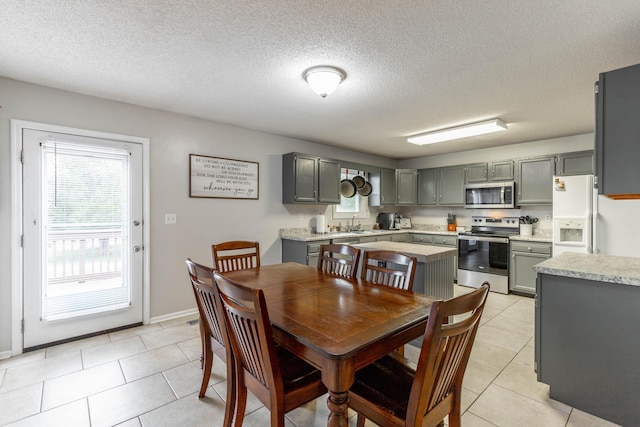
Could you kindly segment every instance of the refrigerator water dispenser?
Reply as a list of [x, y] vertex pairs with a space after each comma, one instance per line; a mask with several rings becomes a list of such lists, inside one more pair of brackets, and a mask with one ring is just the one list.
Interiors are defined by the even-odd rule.
[[565, 244], [583, 246], [587, 246], [588, 230], [587, 219], [568, 219], [555, 219], [554, 236], [555, 244]]

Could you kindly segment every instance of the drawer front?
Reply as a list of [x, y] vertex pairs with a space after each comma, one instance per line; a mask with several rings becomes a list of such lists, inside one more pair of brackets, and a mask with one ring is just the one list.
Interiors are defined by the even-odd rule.
[[535, 242], [511, 241], [511, 251], [516, 252], [521, 252], [543, 254], [550, 255], [552, 250], [551, 244]]
[[331, 243], [338, 244], [355, 244], [359, 243], [359, 238], [357, 237], [344, 237], [342, 238], [338, 238], [332, 239]]
[[412, 239], [413, 243], [432, 244], [433, 242], [433, 235], [423, 234], [412, 234]]
[[436, 245], [453, 246], [453, 247], [457, 246], [457, 236], [443, 235], [434, 235], [433, 238], [433, 244]]
[[328, 244], [331, 242], [328, 240], [322, 240], [324, 241], [319, 241], [311, 242], [307, 243], [307, 253], [316, 253], [320, 251], [320, 246], [323, 244]]

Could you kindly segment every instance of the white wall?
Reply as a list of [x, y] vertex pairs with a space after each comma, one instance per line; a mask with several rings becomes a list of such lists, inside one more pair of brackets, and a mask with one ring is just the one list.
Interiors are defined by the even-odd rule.
[[[324, 206], [283, 205], [281, 201], [282, 154], [295, 151], [332, 157], [349, 161], [395, 168], [397, 161], [203, 120], [6, 79], [0, 79], [0, 237], [0, 355], [11, 349], [11, 269], [10, 256], [13, 245], [9, 238], [11, 230], [10, 136], [10, 119], [16, 119], [150, 138], [151, 210], [150, 214], [151, 288], [150, 314], [152, 318], [194, 308], [195, 304], [186, 277], [185, 258], [190, 257], [199, 262], [211, 264], [210, 245], [215, 242], [240, 239], [260, 240], [263, 264], [281, 262], [281, 245], [278, 233], [280, 228], [310, 226], [312, 216], [325, 210]], [[259, 162], [259, 197], [258, 201], [189, 198], [189, 153]], [[164, 213], [177, 213], [177, 225], [164, 225]], [[304, 213], [304, 221], [298, 221], [299, 213]]]

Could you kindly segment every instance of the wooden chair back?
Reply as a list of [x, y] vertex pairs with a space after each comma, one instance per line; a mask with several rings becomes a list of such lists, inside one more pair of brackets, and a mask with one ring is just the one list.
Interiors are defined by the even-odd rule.
[[271, 426], [284, 426], [284, 414], [297, 407], [326, 393], [326, 388], [322, 383], [319, 371], [275, 344], [264, 295], [262, 289], [252, 289], [226, 278], [216, 271], [214, 277], [220, 310], [223, 314], [228, 333], [227, 337], [228, 357], [234, 360], [236, 395], [232, 406], [227, 401], [227, 412], [234, 411], [230, 418], [234, 420], [234, 425], [242, 426], [248, 389], [271, 411]]
[[255, 268], [260, 266], [260, 251], [259, 242], [241, 241], [229, 241], [212, 245], [212, 256], [215, 269], [221, 272], [225, 272]]
[[320, 248], [317, 269], [325, 273], [328, 273], [349, 278], [356, 278], [357, 275], [359, 259], [361, 250], [345, 244], [323, 244]]
[[437, 301], [432, 305], [417, 366], [413, 372], [410, 363], [396, 354], [388, 355], [356, 373], [356, 381], [349, 394], [350, 406], [358, 412], [357, 427], [364, 426], [365, 417], [382, 427], [401, 426], [411, 427], [420, 426], [439, 426], [445, 417], [449, 415], [449, 427], [460, 427], [462, 384], [463, 378], [489, 290], [489, 285], [486, 281], [480, 288], [470, 293], [444, 301]]
[[378, 251], [364, 251], [361, 278], [367, 281], [392, 287], [411, 291], [413, 287], [413, 283], [417, 264], [417, 258], [396, 252], [392, 251], [376, 250]]
[[187, 258], [186, 262], [199, 313], [199, 322], [202, 344], [201, 366], [203, 370], [203, 377], [199, 397], [204, 397], [211, 373], [214, 354], [218, 356], [221, 360], [226, 361], [226, 351], [224, 341], [223, 334], [226, 333], [223, 322], [218, 314], [218, 309], [214, 299], [213, 269], [203, 265], [194, 262]]

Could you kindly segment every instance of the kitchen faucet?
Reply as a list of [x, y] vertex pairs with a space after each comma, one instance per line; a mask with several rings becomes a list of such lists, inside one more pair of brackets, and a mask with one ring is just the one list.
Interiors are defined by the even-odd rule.
[[351, 222], [350, 231], [357, 230], [359, 230], [361, 225], [360, 222], [358, 223], [357, 228], [354, 223], [355, 223], [355, 218], [356, 220], [357, 215], [354, 215], [352, 218]]

